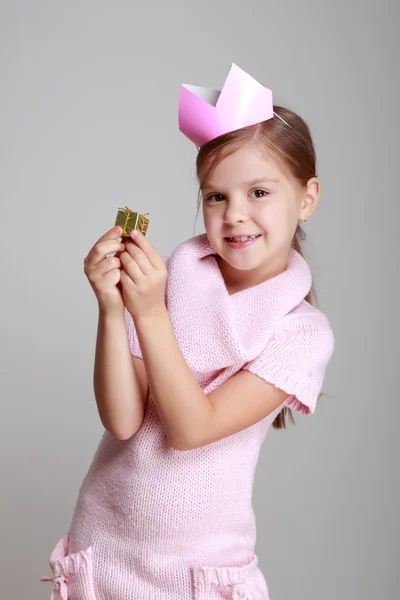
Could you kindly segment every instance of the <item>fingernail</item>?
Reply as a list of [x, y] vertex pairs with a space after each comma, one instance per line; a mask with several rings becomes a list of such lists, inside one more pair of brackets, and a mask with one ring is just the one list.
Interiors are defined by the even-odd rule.
[[138, 230], [134, 229], [131, 231], [131, 236], [133, 237], [137, 236], [138, 232]]

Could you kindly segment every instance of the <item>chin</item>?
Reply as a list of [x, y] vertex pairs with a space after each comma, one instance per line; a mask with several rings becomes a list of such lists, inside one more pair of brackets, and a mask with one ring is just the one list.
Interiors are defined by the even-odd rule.
[[261, 258], [256, 259], [248, 257], [247, 259], [236, 259], [232, 256], [228, 256], [224, 253], [220, 254], [222, 259], [234, 269], [240, 271], [252, 271], [260, 268], [265, 265], [266, 258], [260, 259]]

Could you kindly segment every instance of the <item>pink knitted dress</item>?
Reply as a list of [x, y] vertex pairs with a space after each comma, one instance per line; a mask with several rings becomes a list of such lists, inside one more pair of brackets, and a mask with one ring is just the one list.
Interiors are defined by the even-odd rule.
[[[195, 450], [179, 451], [171, 447], [158, 417], [156, 408], [150, 395], [143, 424], [139, 432], [127, 441], [118, 441], [106, 431], [81, 488], [69, 534], [59, 542], [52, 554], [50, 562], [54, 575], [51, 579], [62, 600], [268, 600], [267, 584], [258, 566], [255, 551], [256, 534], [252, 500], [253, 477], [261, 445], [268, 429], [280, 409], [259, 423], [237, 434]], [[333, 350], [333, 336], [326, 317], [303, 300], [310, 288], [311, 276], [306, 261], [292, 250], [287, 270], [276, 278], [229, 296], [211, 246], [204, 234], [181, 244], [168, 260], [167, 305], [178, 343], [193, 374], [205, 393], [209, 393], [239, 370], [246, 369], [291, 394], [286, 404], [299, 412], [313, 413], [323, 381], [325, 371]], [[127, 324], [132, 354], [141, 357], [132, 319], [127, 312]]]

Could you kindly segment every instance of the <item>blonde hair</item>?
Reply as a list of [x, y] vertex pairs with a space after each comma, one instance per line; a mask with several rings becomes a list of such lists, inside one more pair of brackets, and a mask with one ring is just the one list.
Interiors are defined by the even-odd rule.
[[[258, 147], [279, 162], [282, 167], [287, 170], [305, 187], [309, 179], [316, 176], [316, 155], [309, 127], [303, 119], [293, 111], [283, 107], [275, 106], [273, 111], [282, 118], [273, 118], [258, 124], [251, 126], [220, 136], [204, 145], [200, 148], [197, 156], [196, 167], [197, 175], [200, 186], [209, 175], [218, 162], [249, 142], [255, 143]], [[284, 429], [287, 424], [286, 418], [294, 422], [292, 411], [285, 406], [273, 423], [274, 429]], [[301, 243], [305, 238], [305, 233], [299, 224], [292, 242], [292, 247], [303, 256]], [[316, 304], [314, 285], [305, 300], [312, 304]], [[199, 200], [198, 209], [200, 208], [201, 198], [199, 193]]]

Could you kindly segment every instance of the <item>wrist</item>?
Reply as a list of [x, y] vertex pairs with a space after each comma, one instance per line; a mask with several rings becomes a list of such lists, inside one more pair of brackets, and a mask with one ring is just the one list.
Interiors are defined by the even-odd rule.
[[164, 303], [159, 305], [153, 306], [144, 312], [138, 315], [132, 316], [137, 330], [143, 330], [147, 329], [150, 325], [153, 326], [166, 318], [169, 318], [168, 312], [166, 307]]
[[121, 318], [125, 319], [125, 307], [119, 308], [105, 306], [100, 302], [98, 303], [99, 315], [99, 319], [107, 321], [109, 320], [111, 321], [120, 320]]

